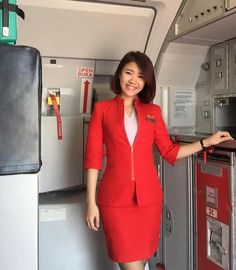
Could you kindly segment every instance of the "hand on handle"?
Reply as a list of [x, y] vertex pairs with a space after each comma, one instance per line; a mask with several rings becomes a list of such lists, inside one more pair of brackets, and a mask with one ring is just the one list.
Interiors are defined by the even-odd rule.
[[219, 144], [220, 143], [224, 141], [231, 140], [233, 139], [229, 133], [230, 132], [221, 131], [217, 131], [217, 132], [203, 140], [204, 146], [204, 147], [208, 147]]

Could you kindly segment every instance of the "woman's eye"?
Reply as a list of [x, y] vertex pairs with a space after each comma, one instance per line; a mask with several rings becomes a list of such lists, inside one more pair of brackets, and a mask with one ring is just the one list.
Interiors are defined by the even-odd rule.
[[130, 75], [132, 73], [129, 71], [127, 71], [124, 73]]

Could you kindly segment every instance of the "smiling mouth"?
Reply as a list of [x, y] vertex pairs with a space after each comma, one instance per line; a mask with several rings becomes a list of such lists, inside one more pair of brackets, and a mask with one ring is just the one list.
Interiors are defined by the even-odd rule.
[[136, 90], [137, 88], [137, 87], [129, 85], [127, 85], [127, 89], [130, 90]]

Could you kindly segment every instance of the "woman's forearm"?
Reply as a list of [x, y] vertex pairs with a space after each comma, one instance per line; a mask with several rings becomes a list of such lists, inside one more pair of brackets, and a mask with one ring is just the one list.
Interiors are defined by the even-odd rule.
[[[228, 132], [221, 131], [217, 131], [217, 132], [210, 136], [202, 140], [203, 144], [204, 147], [208, 147], [219, 144], [221, 142], [233, 139]], [[181, 145], [179, 151], [177, 155], [177, 159], [180, 159], [189, 156], [202, 150], [202, 146], [199, 140], [196, 142], [184, 145]]]
[[192, 155], [197, 152], [201, 151], [202, 149], [202, 145], [201, 147], [200, 141], [198, 141], [196, 142], [184, 145], [181, 145], [179, 151], [177, 155], [177, 159], [179, 159]]
[[96, 189], [98, 176], [99, 170], [95, 169], [88, 169], [87, 172], [87, 202], [90, 203], [96, 203]]

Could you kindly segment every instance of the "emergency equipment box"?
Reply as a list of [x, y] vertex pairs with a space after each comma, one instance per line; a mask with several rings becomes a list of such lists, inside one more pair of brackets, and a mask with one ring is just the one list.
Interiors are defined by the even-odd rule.
[[24, 19], [24, 13], [16, 4], [16, 0], [0, 0], [0, 43], [16, 44], [17, 34], [17, 15]]

